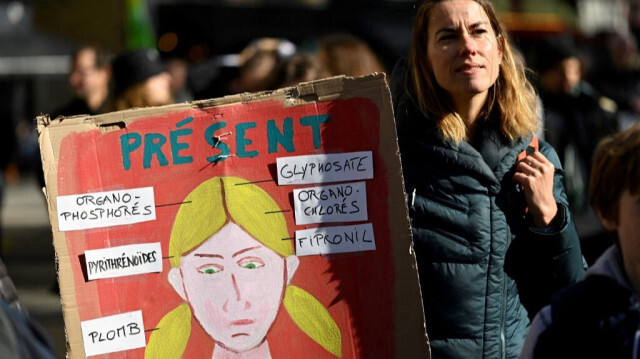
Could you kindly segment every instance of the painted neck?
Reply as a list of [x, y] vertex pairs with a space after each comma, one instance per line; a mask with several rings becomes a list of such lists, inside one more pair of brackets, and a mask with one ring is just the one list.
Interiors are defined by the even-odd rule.
[[267, 341], [265, 341], [256, 347], [246, 351], [238, 352], [232, 351], [220, 345], [216, 345], [215, 350], [214, 348], [212, 359], [271, 359], [270, 349]]

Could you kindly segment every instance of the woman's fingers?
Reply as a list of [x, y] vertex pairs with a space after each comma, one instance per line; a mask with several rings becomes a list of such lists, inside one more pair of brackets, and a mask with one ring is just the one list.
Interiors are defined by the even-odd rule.
[[545, 227], [549, 225], [557, 213], [557, 207], [553, 192], [555, 168], [551, 162], [543, 155], [539, 152], [536, 152], [526, 157], [518, 163], [513, 179], [517, 184], [521, 185], [529, 208], [529, 212], [534, 222], [537, 227]]

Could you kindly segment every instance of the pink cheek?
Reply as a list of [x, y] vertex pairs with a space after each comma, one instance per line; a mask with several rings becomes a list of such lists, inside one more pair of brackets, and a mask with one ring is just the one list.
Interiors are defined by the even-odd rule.
[[205, 300], [203, 304], [204, 304], [206, 322], [211, 323], [226, 323], [223, 316], [224, 314], [222, 306], [226, 305], [212, 302], [214, 301], [209, 300]]
[[253, 294], [251, 303], [257, 313], [261, 313], [266, 314], [273, 310], [274, 307], [278, 308], [281, 304], [284, 289], [282, 281], [277, 283], [273, 283], [266, 287], [259, 289], [257, 287]]
[[191, 294], [188, 299], [193, 307], [203, 307], [207, 317], [214, 316], [220, 317], [220, 314], [215, 313], [221, 313], [223, 304], [226, 300], [217, 296], [214, 296], [213, 293], [224, 293], [223, 289], [214, 283], [213, 283], [211, 279], [206, 276], [199, 276], [193, 278], [186, 283], [187, 291]]

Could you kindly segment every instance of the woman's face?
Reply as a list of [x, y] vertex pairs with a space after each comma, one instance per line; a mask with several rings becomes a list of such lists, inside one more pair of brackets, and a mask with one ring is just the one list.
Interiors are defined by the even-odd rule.
[[230, 222], [190, 253], [182, 257], [180, 267], [172, 269], [169, 275], [170, 282], [182, 297], [190, 303], [195, 317], [208, 334], [219, 344], [230, 350], [241, 352], [254, 348], [263, 342], [278, 312], [284, 291], [298, 264], [297, 257], [291, 256], [286, 259], [256, 240], [234, 223]]
[[171, 90], [171, 78], [168, 72], [163, 72], [147, 79], [144, 84], [148, 106], [157, 106], [170, 104], [173, 102]]
[[428, 22], [428, 42], [427, 57], [436, 80], [440, 87], [447, 91], [454, 101], [467, 99], [478, 94], [485, 96], [498, 77], [502, 51], [487, 15], [480, 5], [472, 0], [448, 0], [439, 3], [430, 11]]

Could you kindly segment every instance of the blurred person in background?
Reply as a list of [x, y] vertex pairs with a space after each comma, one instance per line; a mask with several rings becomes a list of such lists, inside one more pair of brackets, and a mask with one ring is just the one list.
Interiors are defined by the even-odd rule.
[[[51, 118], [54, 119], [59, 116], [90, 115], [96, 115], [106, 112], [110, 94], [110, 85], [112, 76], [111, 59], [111, 54], [97, 44], [86, 44], [79, 46], [72, 56], [72, 62], [69, 77], [69, 83], [73, 98], [69, 103], [51, 113]], [[20, 147], [20, 153], [36, 176], [40, 187], [44, 187], [45, 183], [40, 154], [40, 150], [37, 140], [37, 130], [33, 127], [19, 129], [19, 133], [24, 133], [21, 137], [26, 139]]]
[[318, 41], [317, 55], [326, 71], [325, 77], [342, 75], [351, 76], [361, 76], [369, 74], [373, 72], [385, 72], [385, 69], [378, 57], [367, 43], [361, 39], [351, 34], [333, 34], [320, 38]]
[[184, 59], [178, 58], [172, 58], [167, 61], [167, 71], [170, 76], [170, 87], [175, 102], [177, 103], [193, 101], [194, 97], [188, 85], [188, 76], [189, 64]]
[[299, 53], [290, 58], [283, 64], [280, 76], [281, 78], [279, 87], [285, 87], [294, 86], [302, 82], [306, 82], [320, 79], [324, 73], [322, 66], [318, 58], [314, 54], [306, 53]]
[[120, 54], [113, 60], [114, 96], [108, 108], [110, 112], [134, 108], [165, 105], [173, 103], [171, 88], [171, 78], [164, 64], [161, 60], [158, 51], [154, 49], [138, 49]]
[[640, 120], [640, 54], [635, 38], [630, 34], [611, 31], [602, 31], [592, 37], [591, 57], [594, 61], [593, 68], [588, 75], [589, 82], [604, 95], [614, 100], [618, 106], [617, 119], [619, 129], [623, 130], [632, 123]]
[[544, 108], [545, 139], [556, 149], [564, 169], [567, 194], [571, 211], [574, 215], [583, 244], [583, 251], [589, 264], [611, 243], [607, 240], [603, 243], [599, 243], [601, 238], [605, 239], [604, 232], [588, 203], [588, 176], [590, 172], [593, 153], [600, 139], [617, 130], [616, 114], [617, 106], [613, 100], [600, 95], [596, 89], [583, 79], [583, 67], [578, 49], [572, 37], [565, 35], [546, 38], [539, 48], [540, 57], [536, 62], [540, 80], [539, 90]]
[[52, 117], [54, 118], [60, 115], [67, 116], [84, 114], [93, 115], [103, 113], [110, 93], [110, 82], [112, 74], [110, 60], [110, 54], [100, 47], [96, 45], [84, 45], [77, 49], [72, 58], [72, 66], [69, 75], [69, 84], [74, 97], [70, 102], [63, 107], [55, 111]]
[[234, 94], [246, 92], [256, 92], [276, 89], [280, 85], [279, 80], [279, 74], [284, 63], [296, 53], [296, 46], [291, 42], [285, 39], [267, 38], [261, 38], [251, 42], [238, 56], [239, 72], [229, 85], [230, 93]]

